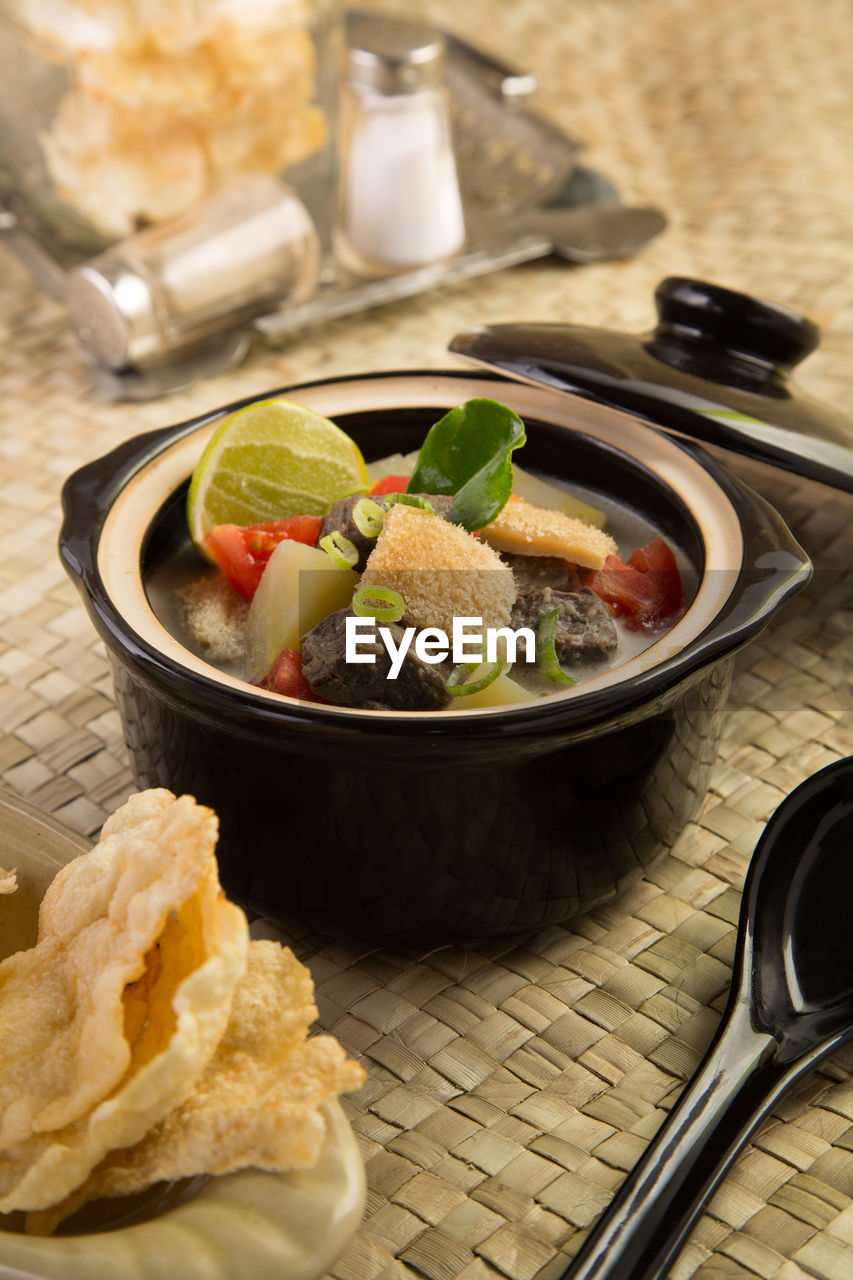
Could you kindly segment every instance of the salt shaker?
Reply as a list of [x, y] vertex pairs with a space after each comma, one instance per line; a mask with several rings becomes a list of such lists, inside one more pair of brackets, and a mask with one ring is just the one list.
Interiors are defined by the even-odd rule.
[[341, 98], [340, 163], [337, 222], [334, 240], [337, 257], [347, 267], [363, 276], [392, 274], [448, 259], [462, 248], [465, 238], [464, 218], [451, 135], [448, 100], [444, 76], [444, 40], [440, 33], [425, 24], [396, 20], [390, 22], [377, 15], [350, 14], [347, 23], [346, 71]]
[[229, 183], [174, 220], [144, 230], [69, 272], [65, 293], [71, 319], [81, 344], [101, 363], [114, 370], [151, 367], [178, 357], [215, 333], [234, 326], [284, 300], [299, 302], [312, 294], [321, 268], [319, 239], [309, 212], [292, 189], [271, 174], [251, 173]]

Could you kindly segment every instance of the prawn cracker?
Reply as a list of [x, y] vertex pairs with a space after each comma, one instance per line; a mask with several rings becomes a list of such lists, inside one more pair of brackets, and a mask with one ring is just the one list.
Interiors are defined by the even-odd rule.
[[61, 869], [41, 902], [37, 946], [11, 956], [0, 967], [0, 1020], [4, 1029], [0, 1057], [0, 1213], [42, 1209], [63, 1199], [81, 1183], [109, 1151], [134, 1143], [186, 1097], [223, 1037], [235, 988], [245, 969], [249, 930], [243, 912], [225, 899], [219, 884], [214, 852], [218, 825], [214, 812], [159, 788], [134, 795], [105, 825], [99, 844]]
[[111, 1153], [66, 1204], [44, 1214], [28, 1215], [27, 1230], [44, 1232], [90, 1199], [132, 1194], [157, 1182], [205, 1174], [224, 1174], [248, 1167], [279, 1171], [310, 1167], [316, 1162], [326, 1133], [322, 1103], [361, 1086], [366, 1074], [331, 1035], [319, 1035], [306, 1039], [308, 1027], [316, 1016], [311, 975], [290, 950], [271, 940], [250, 942], [246, 972], [236, 989], [228, 1026], [219, 1047], [189, 1097], [133, 1148]]

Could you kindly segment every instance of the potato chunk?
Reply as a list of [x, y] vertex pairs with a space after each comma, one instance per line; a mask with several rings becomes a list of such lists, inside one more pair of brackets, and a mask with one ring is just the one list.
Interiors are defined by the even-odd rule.
[[308, 632], [325, 616], [349, 604], [359, 576], [352, 571], [338, 568], [323, 550], [286, 539], [276, 547], [265, 569], [249, 610], [247, 629], [246, 678], [251, 681], [260, 681], [270, 670], [283, 649], [300, 650], [300, 637]]

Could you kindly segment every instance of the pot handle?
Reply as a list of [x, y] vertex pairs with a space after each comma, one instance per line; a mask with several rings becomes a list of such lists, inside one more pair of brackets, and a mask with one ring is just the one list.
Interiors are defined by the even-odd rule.
[[795, 538], [782, 516], [768, 501], [738, 477], [714, 463], [700, 446], [686, 441], [679, 441], [682, 447], [710, 470], [739, 513], [743, 540], [743, 560], [723, 609], [698, 638], [693, 647], [697, 665], [703, 665], [724, 653], [733, 651], [733, 640], [738, 648], [759, 633], [784, 602], [808, 584], [813, 574], [813, 564], [808, 554]]
[[[66, 570], [80, 588], [90, 588], [95, 570], [97, 547], [105, 517], [114, 499], [133, 474], [181, 429], [173, 426], [153, 431], [124, 442], [108, 453], [80, 467], [66, 479], [61, 490], [62, 521], [59, 537], [59, 556]], [[202, 420], [197, 420], [190, 425], [199, 425]]]
[[[59, 539], [60, 557], [69, 575], [81, 585], [89, 585], [96, 570], [97, 545], [107, 512], [121, 490], [134, 474], [168, 446], [201, 427], [223, 420], [237, 411], [257, 401], [260, 397], [255, 394], [243, 397], [208, 413], [137, 436], [120, 444], [110, 452], [77, 469], [64, 483], [61, 495], [63, 518]], [[262, 398], [273, 398], [289, 394], [289, 386], [269, 390]]]
[[121, 490], [139, 470], [170, 444], [201, 427], [222, 419], [258, 397], [251, 396], [211, 412], [137, 436], [120, 444], [108, 453], [80, 467], [66, 479], [61, 490], [62, 522], [59, 537], [59, 556], [70, 577], [82, 588], [90, 589], [96, 574], [97, 546], [106, 515]]

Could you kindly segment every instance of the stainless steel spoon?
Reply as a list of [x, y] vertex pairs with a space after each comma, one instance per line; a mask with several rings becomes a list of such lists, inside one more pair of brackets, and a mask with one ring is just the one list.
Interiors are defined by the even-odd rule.
[[576, 207], [551, 207], [529, 208], [518, 215], [518, 228], [528, 234], [541, 234], [550, 240], [553, 252], [571, 262], [582, 264], [628, 257], [665, 230], [668, 220], [658, 208], [643, 206], [628, 206], [617, 203], [593, 203]]
[[562, 1280], [651, 1280], [664, 1274], [705, 1203], [755, 1128], [788, 1089], [826, 1056], [853, 1037], [853, 756], [830, 765], [797, 787], [775, 812], [757, 845], [744, 891], [730, 997], [716, 1037], [688, 1086], [566, 1272]]

